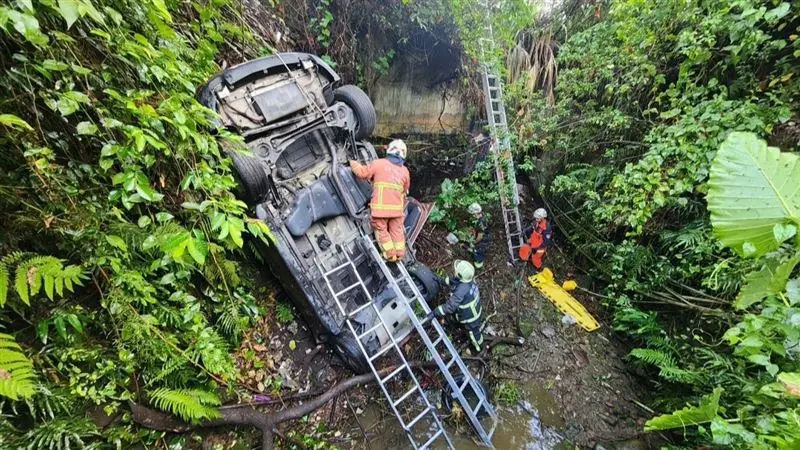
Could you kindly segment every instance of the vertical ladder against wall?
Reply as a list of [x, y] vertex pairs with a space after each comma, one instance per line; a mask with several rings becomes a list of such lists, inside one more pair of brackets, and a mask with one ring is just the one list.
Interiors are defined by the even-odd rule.
[[[418, 336], [437, 365], [452, 392], [484, 444], [493, 448], [491, 441], [498, 419], [497, 414], [437, 320], [425, 321], [430, 309], [402, 263], [396, 263], [394, 272], [384, 261], [370, 237], [363, 236], [355, 242], [354, 251], [357, 255], [360, 250], [379, 266], [380, 271], [394, 293], [399, 306], [403, 308], [412, 325], [407, 335], [395, 336], [369, 291], [346, 245], [341, 250], [345, 262], [327, 271], [317, 264], [327, 287], [344, 317], [348, 330], [354, 337], [394, 414], [401, 425], [414, 449], [426, 449], [443, 440], [449, 449], [455, 448], [434, 408], [429, 401], [412, 370], [401, 343], [408, 336]], [[371, 308], [378, 320], [372, 327], [365, 329], [353, 319], [360, 313]], [[371, 336], [380, 329], [384, 329], [389, 340], [383, 347], [368, 350], [367, 344]], [[379, 359], [390, 360], [393, 356], [398, 365], [388, 374], [378, 368]], [[367, 302], [358, 306], [347, 300], [347, 294], [355, 290], [362, 293]], [[485, 414], [493, 421], [489, 431], [484, 428], [479, 418]], [[425, 328], [428, 324], [433, 326], [434, 334], [430, 337]], [[468, 398], [465, 394], [469, 389], [473, 394]]]
[[512, 153], [509, 139], [507, 118], [503, 100], [503, 89], [502, 82], [496, 70], [492, 69], [488, 64], [484, 64], [483, 77], [483, 86], [485, 101], [485, 108], [492, 140], [490, 148], [490, 153], [494, 163], [500, 199], [501, 213], [503, 218], [510, 261], [515, 262], [518, 258], [518, 251], [523, 241], [521, 222], [519, 210], [519, 196]]

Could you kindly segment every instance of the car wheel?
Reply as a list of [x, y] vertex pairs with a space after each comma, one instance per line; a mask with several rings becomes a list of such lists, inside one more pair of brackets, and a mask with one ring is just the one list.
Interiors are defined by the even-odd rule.
[[354, 133], [356, 140], [363, 139], [371, 135], [375, 128], [377, 120], [376, 112], [373, 104], [370, 99], [364, 91], [354, 85], [345, 85], [338, 88], [334, 91], [334, 100], [346, 103], [353, 111], [357, 121]]
[[249, 205], [255, 205], [262, 202], [266, 197], [268, 190], [267, 177], [259, 160], [255, 157], [231, 151], [226, 152], [233, 161], [236, 175], [241, 189], [240, 195], [245, 202]]
[[354, 338], [351, 334], [349, 330], [344, 328], [339, 335], [333, 337], [333, 344], [337, 353], [342, 360], [344, 364], [354, 372], [360, 374], [368, 373], [371, 369]]
[[439, 295], [440, 287], [436, 277], [432, 271], [428, 267], [421, 263], [417, 262], [407, 267], [407, 269], [424, 299], [429, 303], [436, 299]]

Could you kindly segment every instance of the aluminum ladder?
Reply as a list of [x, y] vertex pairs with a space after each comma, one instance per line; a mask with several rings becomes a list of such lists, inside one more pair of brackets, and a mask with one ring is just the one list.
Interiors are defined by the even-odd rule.
[[[410, 319], [413, 327], [406, 335], [394, 336], [358, 271], [352, 256], [345, 246], [340, 250], [346, 261], [325, 272], [317, 262], [327, 287], [335, 301], [380, 387], [414, 449], [427, 449], [437, 441], [444, 440], [448, 448], [453, 449], [453, 444], [434, 408], [423, 391], [411, 367], [401, 346], [406, 337], [416, 332], [420, 336], [428, 351], [436, 363], [484, 444], [492, 448], [491, 439], [497, 424], [497, 414], [458, 354], [438, 321], [432, 319], [437, 335], [433, 342], [424, 328], [427, 323], [424, 319], [431, 310], [427, 304], [402, 263], [392, 264], [398, 269], [398, 275], [394, 274], [380, 255], [372, 239], [363, 235], [355, 244], [355, 250], [363, 250], [369, 255], [368, 259], [378, 265], [382, 274], [395, 294], [396, 301], [404, 305], [406, 314]], [[353, 319], [358, 313], [372, 307], [378, 322], [366, 330], [357, 330], [358, 325]], [[390, 342], [372, 352], [367, 350], [364, 339], [368, 339], [380, 328], [384, 329]], [[400, 363], [390, 374], [382, 376], [377, 366], [378, 360], [393, 354], [399, 358]], [[348, 308], [347, 303], [342, 297], [354, 289], [359, 289], [367, 299], [366, 303]], [[399, 380], [402, 373], [407, 375], [407, 384], [400, 395], [394, 395], [388, 384]], [[483, 408], [492, 419], [492, 429], [486, 433], [477, 414]], [[478, 395], [476, 404], [472, 407], [463, 393], [469, 387]], [[448, 354], [447, 363], [439, 353], [437, 346], [443, 343]], [[335, 285], [349, 278], [355, 281], [336, 290]], [[411, 298], [402, 291], [401, 286], [406, 286], [412, 293]], [[456, 368], [462, 372], [461, 377], [451, 372], [450, 368]], [[456, 377], [464, 380], [460, 386], [457, 382]], [[417, 311], [421, 313], [422, 319], [417, 316]], [[416, 312], [414, 302], [418, 303]]]
[[519, 210], [519, 196], [509, 138], [507, 118], [503, 100], [503, 89], [502, 82], [496, 71], [485, 64], [483, 74], [483, 86], [486, 112], [493, 141], [490, 147], [490, 151], [494, 164], [499, 193], [501, 210], [504, 224], [510, 261], [518, 261], [518, 251], [523, 242], [522, 228]]

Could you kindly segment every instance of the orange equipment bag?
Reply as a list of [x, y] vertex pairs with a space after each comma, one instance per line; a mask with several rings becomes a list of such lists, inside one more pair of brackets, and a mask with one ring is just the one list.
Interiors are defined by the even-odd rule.
[[526, 243], [527, 244], [522, 244], [522, 245], [519, 249], [519, 256], [522, 261], [529, 261], [529, 260], [532, 255], [534, 251], [530, 245]]

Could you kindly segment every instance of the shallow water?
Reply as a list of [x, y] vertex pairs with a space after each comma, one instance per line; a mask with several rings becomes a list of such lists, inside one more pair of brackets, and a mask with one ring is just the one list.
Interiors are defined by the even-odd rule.
[[[522, 399], [518, 405], [499, 407], [500, 422], [494, 436], [493, 442], [497, 450], [543, 450], [558, 449], [563, 439], [561, 432], [564, 426], [563, 420], [559, 416], [555, 402], [550, 393], [540, 385], [533, 383], [518, 382]], [[374, 449], [405, 449], [410, 448], [409, 442], [399, 425], [392, 415], [386, 415], [381, 420], [381, 407], [372, 402], [358, 419], [370, 439], [370, 447]], [[470, 439], [472, 431], [464, 429], [456, 430], [448, 423], [448, 430], [455, 448], [459, 450], [477, 450], [486, 448], [476, 444]], [[438, 391], [427, 393], [432, 402], [440, 396]], [[433, 448], [445, 449], [444, 440]]]

